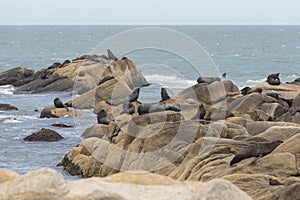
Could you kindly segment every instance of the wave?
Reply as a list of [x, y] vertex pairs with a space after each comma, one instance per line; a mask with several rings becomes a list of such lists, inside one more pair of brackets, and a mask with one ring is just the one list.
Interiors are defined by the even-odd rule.
[[249, 83], [260, 83], [265, 81], [267, 79], [264, 78], [262, 79], [254, 80], [250, 79], [245, 82]]
[[180, 77], [176, 76], [167, 76], [155, 74], [153, 75], [145, 75], [146, 80], [150, 82], [150, 83], [154, 83], [158, 84], [162, 86], [165, 86], [169, 88], [183, 89], [191, 86], [196, 84], [197, 83], [196, 80], [192, 80], [184, 79]]
[[1, 118], [0, 120], [0, 123], [21, 123], [23, 122], [18, 120], [14, 117], [9, 117], [5, 118]]
[[14, 90], [14, 86], [10, 85], [2, 85], [4, 86], [0, 86], [0, 94], [13, 94]]

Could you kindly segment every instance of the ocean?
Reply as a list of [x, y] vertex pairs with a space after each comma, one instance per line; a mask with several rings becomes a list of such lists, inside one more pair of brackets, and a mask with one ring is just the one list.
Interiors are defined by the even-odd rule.
[[[201, 45], [208, 56], [212, 59], [220, 73], [226, 72], [228, 78], [241, 88], [247, 86], [252, 86], [265, 80], [268, 74], [280, 72], [281, 81], [291, 81], [300, 76], [300, 26], [159, 26], [162, 28], [180, 32]], [[74, 118], [68, 117], [57, 119], [41, 119], [35, 109], [40, 111], [44, 108], [52, 106], [54, 97], [59, 97], [64, 101], [72, 99], [71, 93], [33, 94], [13, 94], [14, 87], [10, 86], [0, 86], [0, 103], [9, 103], [18, 107], [19, 111], [0, 111], [0, 168], [15, 171], [21, 174], [43, 167], [49, 167], [61, 171], [67, 179], [77, 179], [63, 172], [62, 168], [56, 166], [66, 153], [79, 143], [83, 139], [79, 137], [85, 129], [96, 123], [96, 117], [91, 110], [80, 110], [81, 116]], [[67, 59], [71, 60], [81, 55], [95, 53], [98, 45], [108, 38], [126, 31], [143, 27], [141, 26], [0, 26], [0, 72], [19, 66], [25, 66], [31, 69], [41, 69], [49, 66], [54, 62], [62, 62]], [[202, 74], [196, 71], [187, 60], [173, 53], [154, 49], [140, 49], [123, 55], [136, 62], [148, 81], [152, 83], [150, 87], [141, 89], [141, 102], [151, 102], [159, 100], [160, 96], [159, 86], [166, 86], [172, 96], [184, 89], [196, 83], [196, 79]], [[23, 138], [28, 135], [39, 130], [41, 128], [51, 128], [64, 136], [64, 140], [57, 142], [23, 142]], [[72, 124], [76, 127], [66, 129], [51, 127], [50, 124], [57, 122]], [[186, 44], [174, 39], [173, 43], [180, 47], [189, 48]], [[142, 42], [145, 38], [140, 37], [129, 39]]]

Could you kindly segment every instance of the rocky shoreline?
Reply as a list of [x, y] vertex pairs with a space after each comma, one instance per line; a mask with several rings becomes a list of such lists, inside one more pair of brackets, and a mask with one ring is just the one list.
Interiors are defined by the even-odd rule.
[[[72, 91], [79, 96], [68, 103], [70, 110], [62, 108], [47, 108], [41, 112], [41, 117], [61, 117], [67, 115], [76, 116], [84, 108], [93, 108], [95, 114], [105, 111], [108, 123], [96, 124], [85, 131], [81, 136], [86, 139], [68, 153], [58, 164], [72, 175], [80, 175], [86, 179], [67, 183], [55, 170], [43, 169], [22, 176], [6, 171], [1, 171], [0, 189], [3, 199], [18, 197], [22, 199], [31, 198], [31, 194], [40, 198], [48, 195], [56, 199], [79, 199], [90, 194], [92, 199], [136, 199], [134, 194], [142, 197], [138, 199], [151, 199], [159, 191], [165, 191], [165, 196], [161, 194], [160, 199], [208, 199], [212, 198], [223, 199], [295, 199], [300, 196], [300, 83], [299, 78], [292, 82], [273, 85], [263, 82], [251, 88], [246, 88], [241, 91], [232, 81], [213, 78], [200, 77], [198, 83], [182, 91], [172, 98], [163, 98], [167, 95], [162, 91], [162, 101], [145, 104], [139, 100], [134, 91], [149, 84], [133, 61], [127, 58], [118, 59], [109, 52], [109, 56], [88, 55], [60, 64], [55, 64], [45, 69], [34, 71], [21, 67], [0, 73], [0, 85], [12, 84], [17, 88], [16, 93], [38, 93], [60, 91]], [[51, 179], [40, 192], [35, 184], [42, 184], [38, 179]], [[123, 192], [124, 188], [129, 190], [132, 196]], [[140, 174], [136, 170], [148, 171]]]

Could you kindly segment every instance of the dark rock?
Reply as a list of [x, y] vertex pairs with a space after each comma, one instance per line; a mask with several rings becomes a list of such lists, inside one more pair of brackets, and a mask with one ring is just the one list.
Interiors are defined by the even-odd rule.
[[210, 84], [216, 81], [221, 81], [221, 78], [217, 77], [199, 77], [197, 80], [198, 84], [203, 83]]
[[35, 71], [33, 70], [28, 70], [26, 67], [22, 66], [20, 67], [14, 68], [4, 72], [0, 73], [0, 85], [8, 85], [19, 86], [18, 82], [26, 78], [33, 76]]
[[50, 141], [48, 142], [61, 140], [64, 138], [56, 132], [50, 129], [46, 129], [42, 128], [41, 130], [30, 135], [24, 138], [25, 141]]
[[1, 111], [14, 110], [18, 110], [18, 108], [12, 105], [8, 104], [0, 104], [0, 109]]
[[51, 124], [51, 126], [65, 128], [75, 127], [72, 125], [61, 123], [54, 123], [56, 124]]

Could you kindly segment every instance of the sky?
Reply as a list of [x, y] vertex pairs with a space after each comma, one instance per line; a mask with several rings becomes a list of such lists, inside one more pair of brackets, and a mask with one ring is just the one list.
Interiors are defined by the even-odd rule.
[[277, 24], [295, 25], [296, 24], [300, 25], [300, 0], [104, 0], [6, 0], [0, 0], [0, 25], [61, 25], [89, 25], [93, 24], [100, 25], [159, 25], [187, 25], [191, 24], [198, 25], [216, 24], [220, 25], [245, 24], [243, 25], [256, 24], [268, 24], [272, 25]]

